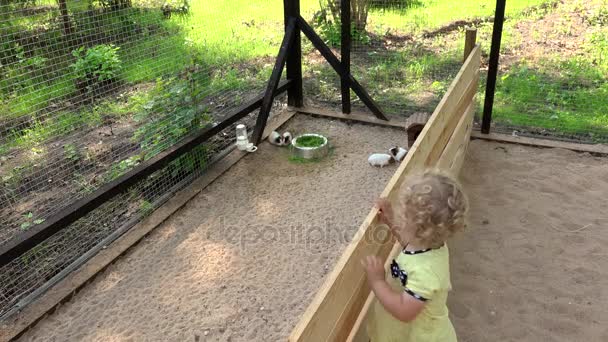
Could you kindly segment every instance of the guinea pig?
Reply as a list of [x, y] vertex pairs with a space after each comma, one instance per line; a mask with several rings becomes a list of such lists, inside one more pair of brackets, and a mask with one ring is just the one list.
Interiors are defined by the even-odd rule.
[[282, 146], [283, 144], [283, 138], [278, 132], [274, 131], [272, 131], [268, 137], [268, 141], [272, 144], [278, 146]]
[[290, 145], [292, 140], [292, 136], [290, 132], [284, 132], [282, 136], [282, 141], [283, 145]]
[[385, 166], [389, 164], [394, 160], [392, 155], [386, 154], [375, 153], [375, 154], [370, 155], [368, 159], [369, 164], [373, 166], [381, 167]]
[[395, 160], [399, 162], [401, 162], [404, 158], [406, 155], [408, 151], [407, 149], [400, 147], [396, 146], [388, 150], [391, 156], [392, 155]]

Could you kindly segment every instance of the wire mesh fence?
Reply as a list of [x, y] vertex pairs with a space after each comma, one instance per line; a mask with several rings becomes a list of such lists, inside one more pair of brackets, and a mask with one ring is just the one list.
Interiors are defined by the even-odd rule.
[[[452, 23], [458, 16], [458, 12], [452, 17], [445, 17], [440, 20], [435, 20], [438, 2], [391, 0], [351, 0], [351, 34], [352, 38], [351, 59], [351, 70], [353, 75], [367, 90], [387, 114], [407, 116], [417, 112], [432, 112], [462, 64], [465, 23]], [[311, 79], [306, 95], [331, 105], [339, 104], [340, 96], [339, 79], [326, 63], [317, 62], [317, 58], [309, 58], [305, 61]], [[334, 48], [335, 53], [339, 56], [341, 41], [341, 30], [339, 10], [340, 0], [320, 0], [310, 20], [327, 44]], [[352, 97], [355, 110], [360, 110], [364, 106], [353, 93]], [[455, 33], [447, 37], [443, 37], [443, 33]], [[447, 5], [439, 1], [443, 7]]]
[[[607, 95], [608, 63], [608, 3], [604, 0], [581, 1], [539, 0], [516, 0], [507, 2], [501, 53], [499, 76], [494, 109], [494, 131], [592, 143], [608, 143]], [[449, 1], [400, 0], [352, 0], [352, 73], [368, 90], [387, 113], [407, 116], [415, 112], [433, 111], [462, 64], [465, 27], [476, 27], [484, 58], [478, 101], [483, 104], [487, 67], [493, 24], [495, 2], [479, 1], [455, 2]], [[305, 62], [309, 80], [306, 84], [307, 96], [337, 107], [339, 103], [339, 79], [327, 64], [313, 52]], [[321, 0], [308, 15], [310, 21], [328, 44], [339, 56], [340, 41], [339, 0]]]
[[608, 3], [604, 0], [576, 1], [550, 1], [529, 1], [529, 6], [516, 13], [508, 14], [504, 25], [503, 41], [493, 116], [494, 130], [516, 135], [525, 135], [590, 143], [608, 143]]
[[[282, 0], [258, 3], [221, 1], [211, 4], [203, 1], [91, 0], [3, 0], [0, 4], [0, 186], [0, 245], [42, 223], [63, 208], [124, 174], [136, 166], [172, 146], [194, 131], [212, 125], [239, 106], [248, 102], [263, 91], [282, 37], [283, 29]], [[16, 303], [31, 295], [43, 284], [67, 271], [70, 265], [97, 246], [147, 215], [172, 194], [206, 169], [220, 151], [232, 144], [235, 128], [231, 126], [208, 141], [83, 218], [0, 270], [0, 316], [10, 311]], [[255, 118], [251, 114], [244, 122], [251, 128]]]
[[[154, 211], [175, 193], [187, 186], [217, 160], [232, 149], [235, 124], [224, 130], [202, 145], [183, 155], [165, 167], [132, 186], [91, 212], [4, 267], [0, 273], [0, 317], [6, 316], [28, 304], [31, 300], [78, 267], [85, 261]], [[251, 114], [241, 120], [251, 131], [255, 123], [255, 114]], [[284, 101], [275, 101], [275, 110], [281, 110]]]

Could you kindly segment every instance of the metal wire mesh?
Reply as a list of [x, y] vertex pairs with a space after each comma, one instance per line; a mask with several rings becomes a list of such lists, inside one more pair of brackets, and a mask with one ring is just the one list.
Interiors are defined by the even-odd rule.
[[[6, 316], [28, 304], [37, 295], [72, 271], [102, 248], [108, 245], [131, 227], [149, 215], [172, 196], [176, 192], [187, 186], [217, 160], [233, 147], [235, 123], [215, 136], [206, 143], [201, 145], [123, 192], [20, 257], [0, 269], [0, 317]], [[245, 124], [251, 132], [255, 123], [256, 113], [252, 113], [238, 122]], [[273, 113], [282, 110], [285, 104], [284, 97], [275, 100]]]
[[[7, 0], [0, 2], [0, 185], [0, 245], [49, 218], [53, 214], [178, 142], [193, 131], [214, 123], [263, 91], [282, 37], [283, 19], [282, 0], [249, 3], [192, 1], [118, 0], [91, 1], [77, 0]], [[216, 154], [232, 142], [235, 130], [231, 126], [207, 143], [198, 147], [48, 240], [0, 271], [0, 314], [5, 313], [18, 302], [32, 293], [106, 238], [148, 214], [170, 195], [205, 170]], [[251, 115], [245, 122], [251, 127]]]
[[[462, 51], [465, 35], [461, 32], [445, 40], [437, 37], [444, 31], [460, 31], [466, 24], [444, 27], [451, 24], [451, 18], [444, 18], [444, 22], [431, 25], [425, 21], [427, 17], [432, 18], [436, 2], [391, 0], [351, 0], [351, 33], [352, 39], [351, 60], [351, 70], [353, 75], [366, 89], [386, 113], [396, 115], [407, 116], [420, 111], [429, 112], [433, 110], [462, 64]], [[339, 79], [328, 65], [318, 62], [316, 57], [306, 61], [312, 86], [306, 87], [308, 95], [330, 104], [338, 104], [340, 97]], [[321, 0], [311, 20], [319, 33], [330, 46], [334, 47], [336, 55], [339, 55], [341, 29], [338, 15], [336, 11], [340, 6], [340, 0]], [[362, 109], [363, 105], [356, 96], [352, 94], [353, 106]], [[320, 79], [323, 83], [316, 84], [312, 83]]]
[[504, 26], [503, 41], [493, 117], [494, 130], [516, 135], [525, 135], [590, 143], [608, 143], [608, 31], [608, 2], [602, 0], [580, 1], [528, 1], [528, 6], [519, 12], [508, 14]]
[[[39, 222], [75, 199], [97, 188], [111, 178], [166, 148], [191, 131], [242, 103], [247, 98], [262, 91], [271, 67], [270, 61], [278, 48], [283, 28], [281, 1], [265, 5], [253, 19], [247, 9], [235, 11], [231, 3], [223, 2], [210, 6], [195, 0], [186, 7], [182, 2], [112, 0], [103, 2], [69, 1], [66, 20], [62, 14], [62, 1], [2, 2], [0, 14], [0, 72], [3, 76], [0, 82], [1, 105], [0, 128], [0, 172], [2, 183], [0, 195], [0, 243]], [[274, 5], [276, 9], [267, 13], [263, 10]]]
[[[537, 0], [516, 0], [507, 2], [498, 81], [494, 110], [494, 130], [511, 134], [541, 136], [554, 139], [565, 139], [593, 143], [604, 143], [608, 141], [608, 102], [606, 98], [608, 87], [608, 3], [604, 0], [583, 1]], [[490, 48], [495, 3], [486, 1], [366, 0], [352, 0], [352, 73], [365, 87], [387, 113], [407, 116], [414, 112], [430, 112], [437, 105], [462, 64], [465, 27], [476, 27], [484, 61], [478, 99], [483, 104], [488, 57]], [[306, 61], [308, 81], [306, 85], [307, 96], [331, 105], [339, 105], [339, 81], [332, 69], [312, 51]], [[321, 0], [308, 17], [322, 37], [338, 55], [340, 45], [339, 0]]]

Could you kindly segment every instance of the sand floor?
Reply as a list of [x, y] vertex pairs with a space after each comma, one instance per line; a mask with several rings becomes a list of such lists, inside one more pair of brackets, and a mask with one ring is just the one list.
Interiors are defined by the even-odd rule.
[[[329, 121], [298, 116], [287, 124], [292, 131], [315, 130], [328, 135], [337, 147], [328, 161], [319, 164], [299, 165], [288, 162], [285, 151], [269, 146], [245, 158], [200, 194], [183, 209], [67, 303], [24, 335], [21, 340], [73, 341], [284, 341], [352, 234], [396, 168], [374, 169], [366, 165], [364, 155], [381, 150], [403, 136], [398, 131]], [[453, 291], [449, 301], [453, 321], [461, 341], [608, 341], [608, 229], [608, 206], [605, 198], [608, 193], [608, 159], [562, 150], [547, 150], [473, 140], [463, 171], [463, 182], [471, 199], [472, 215], [469, 230], [451, 241]]]
[[599, 158], [564, 150], [546, 150], [519, 146], [473, 141], [463, 171], [464, 184], [469, 193], [472, 209], [470, 229], [451, 243], [453, 291], [450, 298], [450, 306], [455, 327], [461, 341], [608, 341], [608, 211], [608, 158]]
[[404, 131], [297, 116], [286, 124], [292, 133], [312, 131], [327, 135], [335, 148], [331, 157], [320, 163], [298, 164], [288, 161], [288, 150], [265, 144], [254, 154], [245, 157], [154, 232], [69, 301], [23, 336], [21, 340], [62, 341], [274, 341], [285, 340], [348, 242], [396, 169], [395, 165], [381, 169], [367, 165], [368, 153], [385, 151], [394, 144], [406, 142]]

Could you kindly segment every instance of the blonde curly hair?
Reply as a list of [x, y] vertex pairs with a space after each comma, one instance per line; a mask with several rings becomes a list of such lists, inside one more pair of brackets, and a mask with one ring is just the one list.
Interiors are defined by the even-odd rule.
[[466, 217], [468, 210], [468, 201], [458, 182], [446, 175], [434, 170], [429, 170], [420, 175], [407, 179], [400, 190], [399, 198], [402, 209], [399, 214], [403, 226], [412, 232], [419, 242], [431, 247], [441, 246], [445, 241], [455, 233], [463, 230], [466, 225]]

